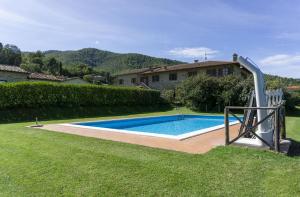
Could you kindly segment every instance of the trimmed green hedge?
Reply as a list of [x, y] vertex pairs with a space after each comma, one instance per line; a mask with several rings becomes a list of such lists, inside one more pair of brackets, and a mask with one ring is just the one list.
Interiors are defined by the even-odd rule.
[[0, 84], [0, 109], [21, 107], [30, 108], [53, 106], [75, 107], [76, 106], [139, 106], [160, 104], [161, 100], [159, 91], [157, 91], [126, 87], [105, 86], [89, 85], [81, 85], [65, 84], [42, 82], [20, 82], [14, 83]]

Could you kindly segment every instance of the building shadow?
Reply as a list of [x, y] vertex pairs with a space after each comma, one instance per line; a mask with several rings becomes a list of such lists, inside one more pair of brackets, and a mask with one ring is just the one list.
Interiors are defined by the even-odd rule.
[[290, 117], [300, 117], [300, 108], [298, 107], [297, 107], [294, 109], [286, 112], [286, 115]]
[[300, 142], [298, 141], [296, 141], [292, 139], [290, 139], [292, 143], [288, 153], [288, 156], [295, 157], [299, 157], [300, 155]]

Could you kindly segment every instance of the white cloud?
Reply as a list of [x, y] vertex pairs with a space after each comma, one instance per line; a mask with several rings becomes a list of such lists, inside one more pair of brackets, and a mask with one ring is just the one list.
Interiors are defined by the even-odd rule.
[[270, 56], [266, 57], [259, 61], [262, 69], [265, 73], [289, 77], [300, 78], [300, 54], [293, 54], [295, 55], [287, 54], [277, 54]]
[[205, 56], [212, 57], [216, 55], [220, 51], [215, 50], [205, 47], [197, 47], [191, 48], [185, 47], [187, 48], [175, 48], [169, 51], [170, 54], [176, 56], [180, 57], [193, 58], [197, 58], [201, 57], [201, 58]]
[[278, 54], [276, 55], [270, 56], [265, 58], [260, 61], [262, 65], [287, 65], [296, 64], [300, 66], [300, 55], [294, 55], [282, 54]]
[[294, 40], [300, 40], [300, 32], [283, 32], [285, 33], [281, 33], [275, 36], [275, 38], [279, 39]]
[[0, 9], [0, 19], [2, 24], [11, 25], [22, 25], [27, 26], [25, 25], [30, 25], [47, 28], [55, 29], [55, 26], [50, 25], [43, 23], [41, 23], [37, 21], [27, 17], [20, 15], [16, 13], [7, 11], [2, 9]]

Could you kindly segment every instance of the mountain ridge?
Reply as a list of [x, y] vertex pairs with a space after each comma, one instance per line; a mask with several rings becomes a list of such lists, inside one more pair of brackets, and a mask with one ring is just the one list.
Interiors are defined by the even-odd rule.
[[51, 50], [43, 51], [43, 54], [47, 57], [53, 57], [62, 62], [65, 67], [71, 67], [75, 65], [82, 64], [86, 64], [92, 67], [98, 71], [104, 71], [109, 72], [114, 74], [127, 71], [128, 70], [153, 66], [167, 66], [185, 63], [180, 61], [163, 58], [154, 57], [142, 54], [136, 53], [117, 53], [109, 51], [92, 48], [84, 48], [77, 50]]

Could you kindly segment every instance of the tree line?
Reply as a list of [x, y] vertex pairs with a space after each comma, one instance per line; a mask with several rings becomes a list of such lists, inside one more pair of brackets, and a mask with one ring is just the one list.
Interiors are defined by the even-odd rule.
[[122, 73], [134, 69], [144, 68], [152, 66], [167, 66], [184, 63], [183, 62], [162, 58], [158, 58], [135, 53], [123, 54], [106, 51], [93, 48], [85, 48], [78, 50], [58, 51], [54, 50], [46, 51], [45, 54], [48, 57], [54, 57], [58, 59], [65, 65], [71, 66], [85, 64], [90, 66], [93, 68], [98, 69], [102, 71], [106, 71], [115, 74]]
[[[18, 66], [27, 71], [30, 72], [49, 74], [57, 76], [61, 76], [61, 75], [69, 77], [80, 77], [90, 82], [96, 83], [109, 82], [111, 78], [110, 74], [106, 72], [93, 70], [93, 68], [86, 64], [79, 64], [70, 66], [66, 65], [63, 65], [61, 61], [57, 60], [57, 58], [53, 57], [47, 57], [44, 53], [40, 51], [32, 52], [28, 52], [22, 53], [21, 51], [17, 46], [9, 44], [4, 45], [0, 42], [0, 64]], [[96, 74], [104, 77], [104, 81], [103, 79], [96, 81], [100, 78], [95, 78]]]

